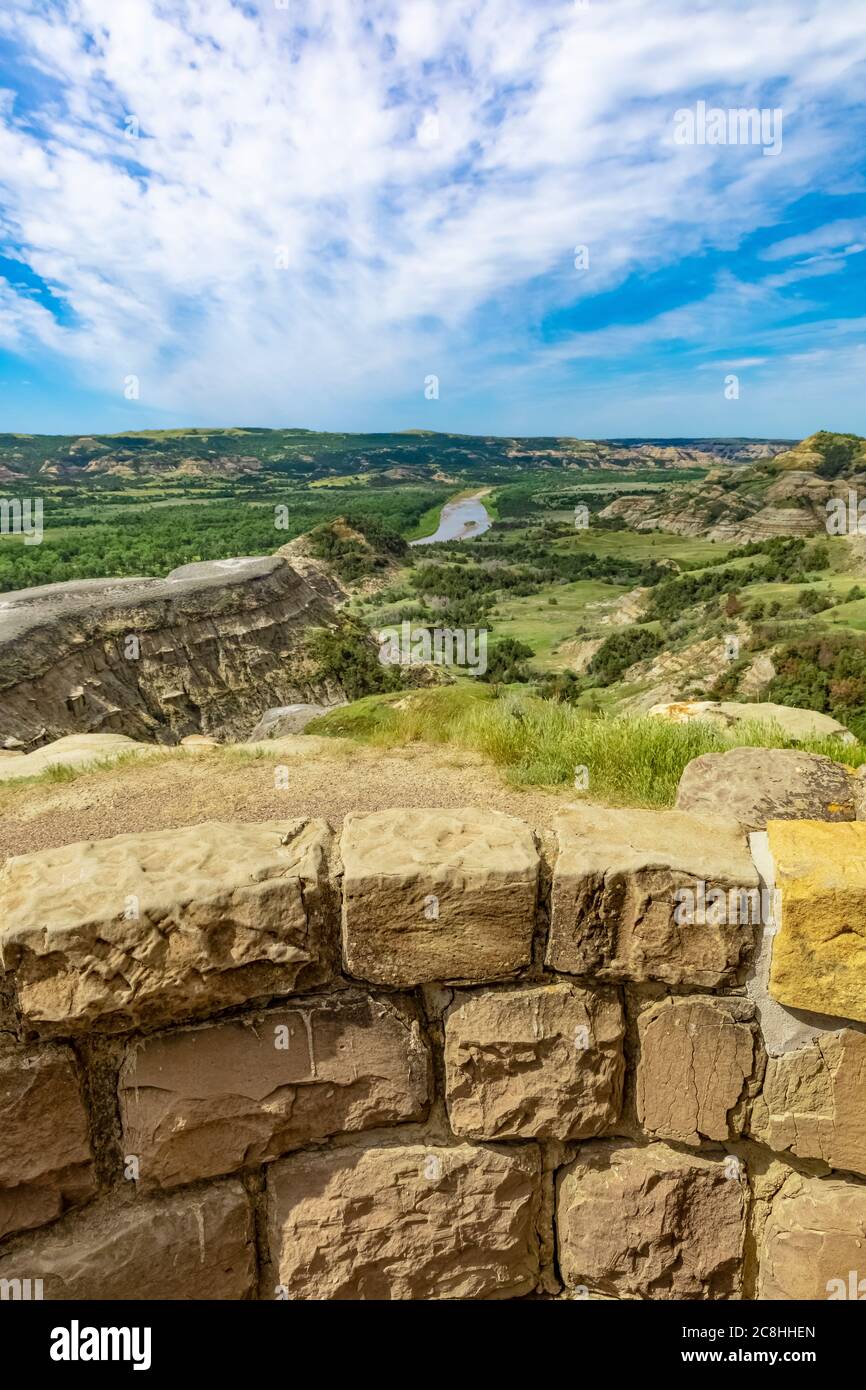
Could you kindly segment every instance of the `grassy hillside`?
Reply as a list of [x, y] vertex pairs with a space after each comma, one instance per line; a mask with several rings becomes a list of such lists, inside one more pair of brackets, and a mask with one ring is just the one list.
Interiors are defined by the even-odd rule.
[[852, 434], [842, 434], [826, 431], [819, 431], [776, 458], [773, 467], [783, 470], [797, 469], [815, 472], [820, 478], [831, 479], [847, 476], [861, 470], [866, 470], [866, 439]]

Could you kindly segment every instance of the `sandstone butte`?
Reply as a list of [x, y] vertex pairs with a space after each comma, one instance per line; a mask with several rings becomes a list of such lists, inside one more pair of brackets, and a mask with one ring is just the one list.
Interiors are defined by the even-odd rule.
[[[866, 1029], [864, 824], [815, 821], [777, 820], [748, 840], [766, 793], [741, 777], [731, 817], [701, 811], [639, 812], [581, 805], [558, 816], [553, 834], [489, 810], [400, 810], [350, 815], [338, 837], [320, 820], [211, 824], [75, 844], [10, 859], [0, 873], [0, 1286], [15, 1298], [35, 1278], [50, 1299], [503, 1299], [780, 1300], [848, 1297], [852, 1270], [866, 1281]], [[775, 882], [781, 889], [781, 919], [677, 920], [677, 894], [717, 886], [726, 905]]]

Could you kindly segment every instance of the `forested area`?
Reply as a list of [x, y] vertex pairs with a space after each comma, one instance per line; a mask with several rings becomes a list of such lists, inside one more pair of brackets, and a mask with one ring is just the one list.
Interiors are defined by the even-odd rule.
[[224, 484], [217, 500], [159, 503], [129, 501], [128, 506], [113, 505], [108, 516], [105, 499], [83, 496], [77, 508], [69, 502], [67, 487], [56, 500], [48, 491], [44, 499], [44, 538], [40, 544], [25, 544], [20, 536], [0, 536], [0, 592], [79, 578], [143, 575], [162, 577], [176, 567], [191, 562], [270, 553], [293, 538], [348, 510], [395, 533], [407, 530], [448, 491], [437, 487], [309, 489], [270, 488], [257, 497], [226, 497]]

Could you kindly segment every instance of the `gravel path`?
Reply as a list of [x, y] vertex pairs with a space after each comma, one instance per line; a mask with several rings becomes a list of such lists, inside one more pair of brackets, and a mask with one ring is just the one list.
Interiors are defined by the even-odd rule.
[[[0, 859], [49, 847], [130, 832], [196, 824], [213, 820], [248, 822], [309, 816], [322, 817], [338, 830], [346, 813], [397, 807], [440, 807], [481, 806], [517, 815], [536, 828], [549, 827], [558, 809], [574, 799], [574, 791], [551, 792], [511, 788], [479, 756], [458, 750], [415, 745], [399, 750], [381, 750], [344, 741], [299, 738], [276, 741], [260, 759], [246, 761], [221, 748], [203, 753], [169, 752], [118, 767], [83, 773], [68, 783], [10, 784], [0, 792]], [[275, 790], [274, 767], [287, 767], [287, 789]]]

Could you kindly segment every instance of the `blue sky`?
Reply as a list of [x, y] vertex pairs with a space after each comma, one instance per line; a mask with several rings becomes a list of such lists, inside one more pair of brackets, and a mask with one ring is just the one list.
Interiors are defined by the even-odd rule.
[[[6, 0], [0, 19], [0, 431], [84, 433], [167, 426], [253, 424], [361, 431], [409, 428], [576, 436], [805, 435], [820, 427], [866, 432], [866, 21], [861, 0], [652, 0], [257, 0]], [[726, 113], [740, 109], [767, 113], [752, 143]], [[723, 122], [701, 143], [700, 105]]]

